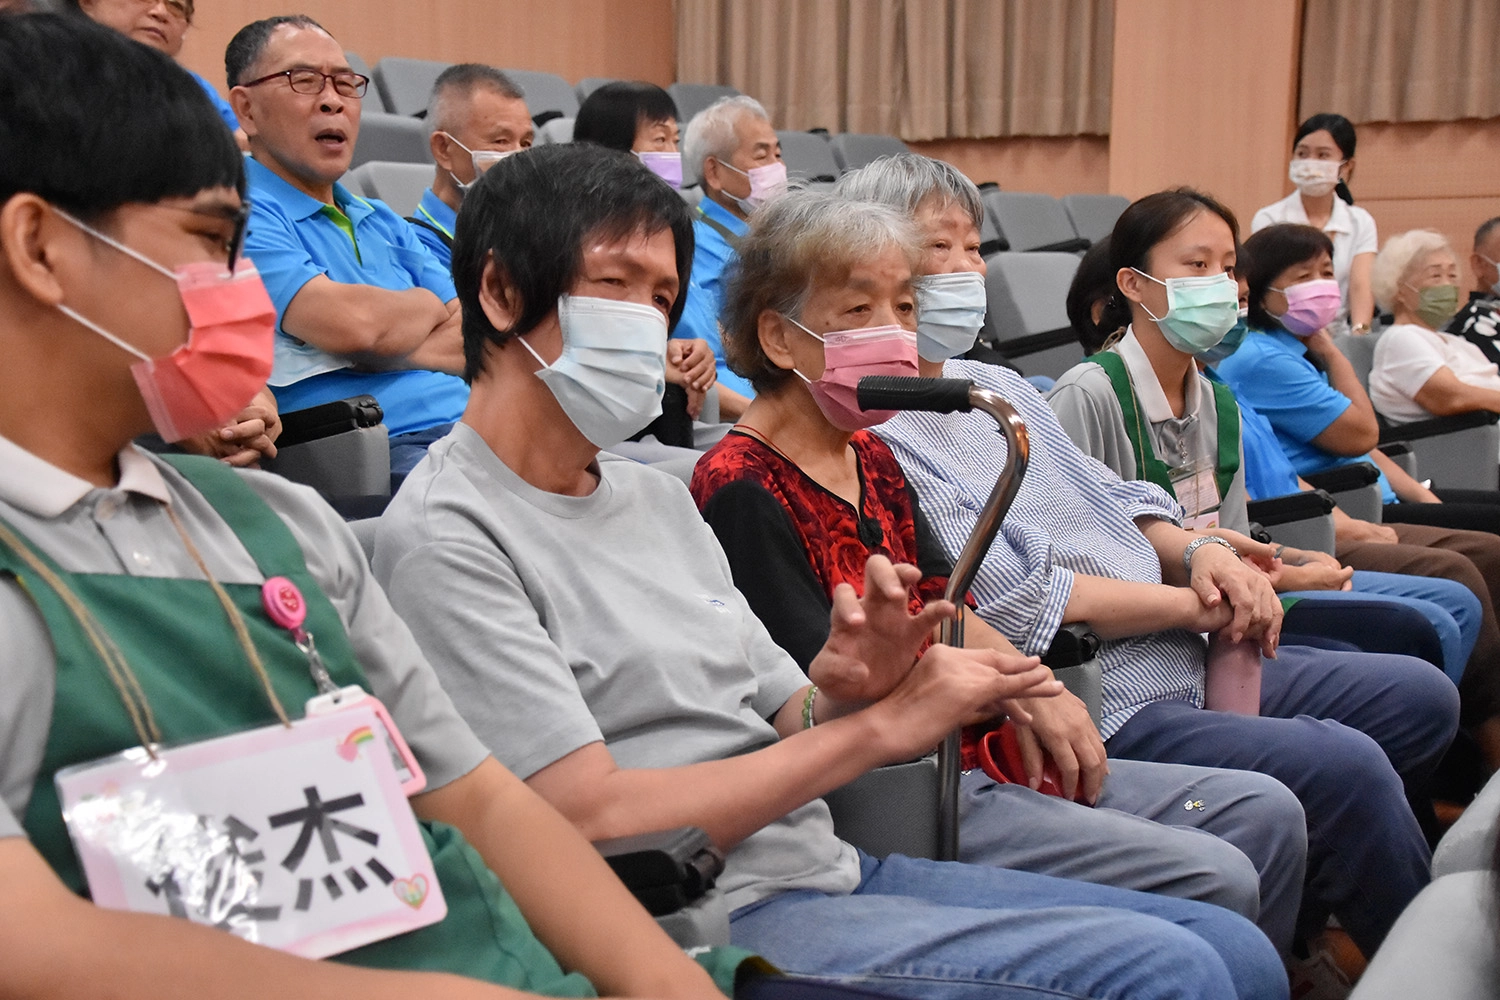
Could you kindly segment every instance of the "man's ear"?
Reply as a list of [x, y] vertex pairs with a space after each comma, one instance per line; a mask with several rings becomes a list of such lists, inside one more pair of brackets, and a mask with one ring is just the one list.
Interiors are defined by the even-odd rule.
[[446, 135], [435, 130], [429, 134], [429, 149], [434, 162], [439, 168], [452, 173], [452, 162], [448, 150], [448, 141]]
[[64, 291], [56, 276], [56, 259], [60, 249], [57, 241], [62, 235], [61, 227], [69, 225], [49, 210], [46, 202], [34, 194], [22, 193], [13, 196], [0, 207], [0, 260], [14, 282], [41, 305], [53, 306], [62, 302]]
[[704, 158], [701, 167], [701, 186], [705, 193], [722, 190], [722, 169], [716, 157], [709, 156]]
[[502, 265], [498, 264], [492, 250], [487, 254], [479, 289], [479, 305], [485, 316], [495, 330], [503, 332], [514, 326], [524, 308], [519, 292]]
[[228, 99], [240, 124], [240, 128], [248, 138], [257, 135], [258, 131], [251, 108], [251, 97], [250, 92], [246, 87], [236, 86], [229, 90]]
[[795, 366], [795, 361], [787, 343], [787, 331], [788, 323], [774, 310], [765, 310], [760, 313], [757, 322], [758, 339], [762, 350], [773, 365], [781, 369], [790, 370]]

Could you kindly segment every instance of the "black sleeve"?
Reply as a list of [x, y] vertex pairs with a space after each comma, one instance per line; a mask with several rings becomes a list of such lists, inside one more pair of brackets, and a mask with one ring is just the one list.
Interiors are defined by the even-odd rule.
[[701, 510], [727, 556], [734, 582], [773, 639], [806, 671], [829, 637], [831, 601], [812, 570], [790, 515], [768, 490], [754, 482], [736, 481], [721, 487]]
[[943, 548], [922, 511], [917, 494], [908, 481], [905, 486], [913, 514], [917, 552], [917, 565], [924, 577], [948, 577], [952, 571], [952, 562]]

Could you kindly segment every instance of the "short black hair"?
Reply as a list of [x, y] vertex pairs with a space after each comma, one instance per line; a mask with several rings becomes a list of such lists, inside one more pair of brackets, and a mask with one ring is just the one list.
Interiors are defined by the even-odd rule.
[[[1320, 113], [1307, 118], [1299, 127], [1294, 136], [1293, 147], [1307, 136], [1317, 131], [1327, 131], [1340, 151], [1346, 161], [1356, 156], [1357, 136], [1353, 123], [1344, 116], [1334, 113]], [[1334, 191], [1347, 203], [1352, 205], [1354, 201], [1352, 194], [1343, 180], [1339, 180]]]
[[1479, 247], [1483, 245], [1496, 230], [1500, 228], [1500, 215], [1489, 219], [1484, 222], [1477, 228], [1474, 239], [1474, 249], [1477, 251]]
[[251, 22], [240, 29], [229, 42], [225, 51], [225, 67], [228, 86], [235, 87], [242, 83], [249, 68], [257, 62], [263, 53], [272, 35], [278, 28], [286, 25], [322, 31], [332, 37], [331, 32], [309, 16], [298, 14], [276, 16]]
[[590, 142], [624, 152], [631, 152], [638, 124], [677, 120], [678, 112], [672, 97], [662, 88], [651, 83], [635, 81], [617, 81], [597, 88], [584, 101], [574, 122], [573, 137], [574, 142]]
[[[1152, 249], [1169, 237], [1200, 212], [1207, 211], [1221, 218], [1229, 226], [1236, 248], [1239, 243], [1239, 225], [1232, 211], [1212, 196], [1188, 187], [1180, 187], [1145, 196], [1128, 206], [1118, 219], [1110, 237], [1110, 267], [1112, 275], [1130, 267], [1149, 274], [1148, 258]], [[1110, 331], [1126, 326], [1131, 322], [1129, 303], [1116, 287], [1107, 301], [1099, 326]]]
[[130, 202], [154, 203], [170, 197], [190, 197], [207, 188], [228, 187], [245, 194], [244, 162], [232, 136], [199, 84], [169, 57], [92, 21], [58, 14], [31, 13], [0, 18], [0, 162], [0, 204], [21, 192], [31, 192], [80, 217], [94, 218]]
[[1098, 354], [1118, 327], [1104, 329], [1102, 322], [1095, 323], [1092, 310], [1096, 304], [1109, 298], [1115, 291], [1115, 270], [1112, 266], [1108, 235], [1097, 242], [1085, 253], [1078, 266], [1066, 296], [1066, 312], [1072, 328], [1086, 355]]
[[1269, 331], [1283, 329], [1280, 321], [1265, 310], [1264, 299], [1276, 277], [1290, 267], [1310, 261], [1325, 252], [1332, 260], [1333, 244], [1326, 234], [1312, 226], [1292, 223], [1282, 223], [1263, 228], [1245, 241], [1246, 257], [1238, 259], [1236, 271], [1245, 277], [1248, 288], [1248, 322], [1251, 328]]
[[[509, 156], [486, 171], [465, 196], [456, 222], [452, 259], [453, 278], [462, 308], [466, 380], [472, 382], [483, 370], [486, 344], [503, 342], [533, 330], [556, 309], [558, 298], [573, 287], [581, 269], [584, 245], [589, 241], [670, 230], [674, 238], [679, 292], [669, 313], [669, 328], [675, 327], [685, 303], [694, 247], [691, 216], [683, 199], [634, 157], [595, 145], [570, 143], [541, 146]], [[483, 273], [490, 254], [520, 294], [520, 312], [513, 327], [495, 330], [478, 303]]]

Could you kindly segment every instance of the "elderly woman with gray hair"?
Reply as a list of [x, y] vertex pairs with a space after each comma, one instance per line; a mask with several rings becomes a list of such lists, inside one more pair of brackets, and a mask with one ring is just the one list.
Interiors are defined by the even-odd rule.
[[[981, 280], [978, 316], [953, 309], [950, 288], [977, 269], [977, 190], [950, 166], [914, 156], [879, 162], [860, 172], [876, 191], [905, 187], [922, 192], [916, 213], [812, 192], [793, 192], [756, 214], [726, 295], [725, 345], [730, 365], [754, 385], [757, 395], [737, 426], [697, 464], [691, 492], [724, 548], [736, 584], [773, 638], [805, 668], [827, 639], [833, 590], [842, 583], [861, 587], [866, 559], [876, 554], [920, 567], [923, 576], [908, 592], [912, 612], [944, 593], [948, 564], [892, 451], [868, 429], [891, 415], [859, 409], [853, 389], [863, 374], [917, 374], [919, 357], [962, 352], [983, 318]], [[1219, 903], [1255, 918], [1283, 945], [1289, 937], [1303, 858], [1300, 809], [1285, 788], [1258, 774], [1129, 761], [1107, 766], [1102, 741], [1081, 701], [1066, 693], [1008, 703], [1009, 723], [966, 732], [960, 860]], [[966, 617], [966, 642], [1019, 656], [1009, 641], [975, 615]], [[1015, 749], [1008, 768], [1003, 761], [1005, 745]], [[1207, 804], [1184, 811], [1184, 800]]]
[[1385, 330], [1376, 349], [1368, 387], [1373, 404], [1393, 423], [1404, 423], [1477, 410], [1500, 412], [1500, 372], [1473, 343], [1442, 330], [1460, 308], [1459, 270], [1456, 256], [1445, 237], [1431, 230], [1412, 230], [1389, 239], [1375, 260], [1371, 280], [1378, 303], [1393, 314], [1396, 324]]

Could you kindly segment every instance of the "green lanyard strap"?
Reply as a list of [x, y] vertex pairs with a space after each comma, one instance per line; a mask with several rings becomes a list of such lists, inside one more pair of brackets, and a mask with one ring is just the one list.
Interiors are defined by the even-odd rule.
[[[1113, 351], [1102, 351], [1091, 356], [1089, 360], [1106, 371], [1121, 407], [1137, 468], [1137, 476], [1163, 488], [1173, 499], [1177, 499], [1168, 467], [1157, 455], [1153, 446], [1148, 449], [1145, 423], [1142, 418], [1133, 384], [1123, 358]], [[1217, 452], [1215, 475], [1220, 501], [1224, 499], [1240, 465], [1240, 421], [1238, 408], [1232, 391], [1222, 383], [1210, 382], [1213, 390], [1217, 421]]]
[[738, 253], [742, 238], [720, 222], [710, 216], [699, 206], [695, 209], [701, 221], [717, 232], [729, 245], [733, 249]]

